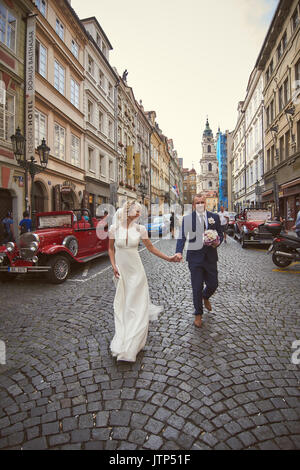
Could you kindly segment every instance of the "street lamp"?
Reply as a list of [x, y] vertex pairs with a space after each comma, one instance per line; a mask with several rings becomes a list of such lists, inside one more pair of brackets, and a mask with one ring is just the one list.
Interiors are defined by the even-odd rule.
[[141, 193], [142, 197], [142, 204], [144, 204], [144, 200], [147, 193], [147, 186], [145, 184], [141, 183], [138, 185], [138, 189]]
[[47, 167], [50, 149], [46, 144], [46, 142], [43, 137], [42, 142], [37, 149], [39, 154], [40, 162], [39, 166], [33, 156], [32, 156], [30, 160], [27, 160], [25, 154], [25, 142], [26, 140], [20, 131], [20, 128], [18, 127], [15, 134], [11, 136], [11, 138], [13, 149], [18, 165], [25, 169], [27, 175], [27, 170], [31, 177], [31, 215], [33, 226], [34, 224], [34, 214], [35, 210], [34, 205], [34, 179], [35, 175], [39, 173], [44, 171]]

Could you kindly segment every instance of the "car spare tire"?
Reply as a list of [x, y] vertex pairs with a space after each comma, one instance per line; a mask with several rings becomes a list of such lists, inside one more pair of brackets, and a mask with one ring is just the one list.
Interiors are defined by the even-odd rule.
[[69, 235], [64, 239], [62, 244], [67, 248], [70, 250], [74, 257], [76, 257], [78, 253], [78, 242], [75, 236]]

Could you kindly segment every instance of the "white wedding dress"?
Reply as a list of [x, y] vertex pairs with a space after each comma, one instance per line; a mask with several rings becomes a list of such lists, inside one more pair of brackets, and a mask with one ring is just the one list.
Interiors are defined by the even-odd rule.
[[115, 281], [116, 287], [116, 292], [114, 302], [114, 311], [115, 333], [110, 346], [112, 355], [117, 357], [117, 360], [122, 361], [135, 362], [138, 352], [143, 349], [146, 343], [148, 332], [149, 320], [155, 320], [163, 309], [162, 307], [151, 304], [147, 279], [146, 275], [138, 250], [139, 243], [141, 238], [148, 238], [147, 232], [145, 227], [134, 223], [128, 229], [120, 224], [118, 226], [112, 225], [109, 232], [110, 238], [115, 238], [115, 259], [120, 277]]

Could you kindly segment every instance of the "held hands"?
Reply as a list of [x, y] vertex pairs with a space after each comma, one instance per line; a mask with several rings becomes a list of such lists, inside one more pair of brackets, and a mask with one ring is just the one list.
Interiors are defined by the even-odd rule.
[[170, 260], [168, 261], [173, 262], [181, 262], [182, 260], [182, 255], [181, 253], [177, 253], [168, 259]]

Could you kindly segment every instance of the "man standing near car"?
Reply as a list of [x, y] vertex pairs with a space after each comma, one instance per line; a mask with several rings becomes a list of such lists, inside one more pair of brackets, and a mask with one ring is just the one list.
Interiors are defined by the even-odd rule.
[[227, 243], [226, 238], [227, 235], [226, 232], [229, 221], [229, 213], [224, 210], [224, 206], [221, 206], [220, 208], [220, 212], [218, 212], [218, 213], [220, 220], [221, 225], [221, 229], [224, 235], [224, 242]]

